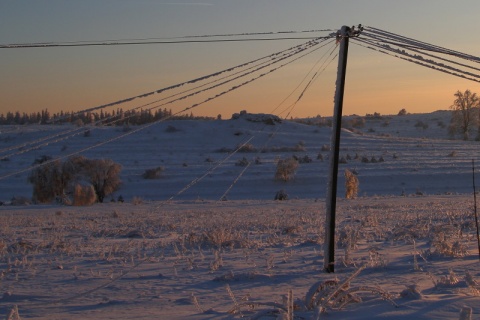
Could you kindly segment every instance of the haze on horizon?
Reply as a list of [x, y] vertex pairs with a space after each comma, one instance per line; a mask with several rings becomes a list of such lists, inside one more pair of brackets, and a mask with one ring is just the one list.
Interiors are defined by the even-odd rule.
[[[480, 52], [480, 43], [472, 41], [473, 23], [480, 8], [479, 1], [465, 0], [460, 4], [445, 0], [431, 1], [404, 1], [378, 0], [360, 1], [350, 0], [323, 4], [312, 0], [290, 1], [286, 0], [236, 1], [209, 0], [197, 1], [162, 1], [140, 0], [66, 2], [59, 0], [49, 1], [47, 6], [43, 1], [22, 0], [0, 2], [0, 44], [143, 38], [159, 38], [217, 34], [338, 29], [344, 24], [353, 25], [361, 23], [462, 52], [473, 54]], [[0, 114], [8, 111], [35, 112], [48, 108], [49, 112], [75, 111], [102, 105], [199, 77], [282, 50], [302, 42], [301, 40], [227, 43], [176, 44], [100, 47], [0, 49]], [[344, 114], [364, 114], [368, 113], [395, 114], [403, 108], [412, 113], [430, 112], [450, 108], [457, 90], [479, 92], [477, 83], [428, 69], [351, 44], [348, 64]], [[232, 113], [245, 109], [251, 112], [271, 113], [298, 85], [319, 58], [319, 52], [240, 89], [193, 110], [194, 115], [222, 116], [227, 119]], [[332, 114], [337, 59], [330, 64], [289, 116], [300, 117]], [[183, 106], [175, 104], [167, 107], [174, 110]], [[296, 91], [290, 99], [295, 99], [300, 92]]]

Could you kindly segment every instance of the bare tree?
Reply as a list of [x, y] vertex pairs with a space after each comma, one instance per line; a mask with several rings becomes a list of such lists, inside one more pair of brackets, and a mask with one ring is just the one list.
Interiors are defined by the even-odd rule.
[[99, 202], [102, 203], [105, 197], [110, 194], [119, 189], [121, 182], [119, 175], [121, 169], [121, 165], [115, 162], [110, 159], [92, 159], [94, 160], [89, 160], [89, 164], [87, 170], [89, 179], [93, 186]]
[[474, 118], [473, 113], [474, 109], [480, 105], [480, 100], [476, 94], [467, 89], [465, 92], [457, 91], [454, 95], [456, 99], [451, 107], [453, 111], [452, 116], [452, 123], [460, 132], [463, 136], [463, 140], [468, 140], [469, 136], [469, 131], [474, 122]]

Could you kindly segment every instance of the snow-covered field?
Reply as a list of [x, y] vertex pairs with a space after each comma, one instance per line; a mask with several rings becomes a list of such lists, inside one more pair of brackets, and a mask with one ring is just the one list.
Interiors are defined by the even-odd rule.
[[[285, 121], [280, 125], [269, 125], [244, 120], [162, 122], [140, 130], [104, 127], [83, 128], [72, 138], [62, 141], [59, 133], [76, 128], [68, 126], [0, 127], [0, 156], [9, 158], [0, 162], [0, 199], [8, 204], [0, 207], [0, 318], [15, 318], [15, 309], [23, 319], [203, 319], [291, 317], [298, 319], [372, 319], [458, 319], [463, 307], [473, 308], [474, 317], [480, 315], [480, 277], [472, 186], [472, 159], [477, 160], [477, 143], [448, 139], [449, 111], [439, 111], [431, 114], [368, 118], [363, 128], [342, 132], [341, 156], [347, 161], [339, 169], [355, 169], [360, 182], [360, 198], [344, 200], [343, 173], [339, 178], [336, 263], [335, 274], [323, 273], [324, 203], [329, 152], [322, 147], [329, 144], [330, 129]], [[122, 187], [104, 203], [88, 207], [71, 207], [54, 204], [18, 206], [8, 205], [12, 197], [31, 197], [32, 188], [27, 181], [30, 164], [39, 156], [67, 157], [81, 150], [88, 158], [110, 158], [122, 165]], [[301, 163], [294, 180], [286, 182], [274, 181], [276, 160], [292, 156], [312, 158], [312, 163]], [[159, 166], [166, 168], [161, 179], [147, 180], [141, 176], [146, 170]], [[52, 135], [59, 141], [34, 149], [24, 143]], [[283, 189], [289, 194], [289, 201], [273, 201], [276, 192]], [[251, 152], [230, 152], [247, 142]], [[244, 157], [252, 163], [248, 168], [235, 164]], [[121, 195], [126, 203], [109, 202]]]

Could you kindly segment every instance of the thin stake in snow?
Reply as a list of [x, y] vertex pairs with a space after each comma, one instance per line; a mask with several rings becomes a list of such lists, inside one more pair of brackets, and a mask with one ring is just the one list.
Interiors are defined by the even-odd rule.
[[475, 174], [475, 168], [474, 161], [472, 158], [472, 168], [473, 184], [474, 204], [474, 210], [476, 227], [477, 243], [479, 255], [479, 261], [480, 259], [480, 239], [478, 221], [477, 208], [476, 193]]

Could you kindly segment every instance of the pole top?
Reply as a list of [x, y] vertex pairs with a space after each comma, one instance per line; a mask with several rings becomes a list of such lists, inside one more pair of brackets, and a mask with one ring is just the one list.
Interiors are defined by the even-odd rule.
[[337, 42], [346, 37], [350, 38], [351, 37], [358, 37], [364, 29], [362, 25], [360, 23], [357, 27], [353, 26], [351, 27], [343, 25], [341, 29], [337, 31], [336, 38], [337, 38]]

